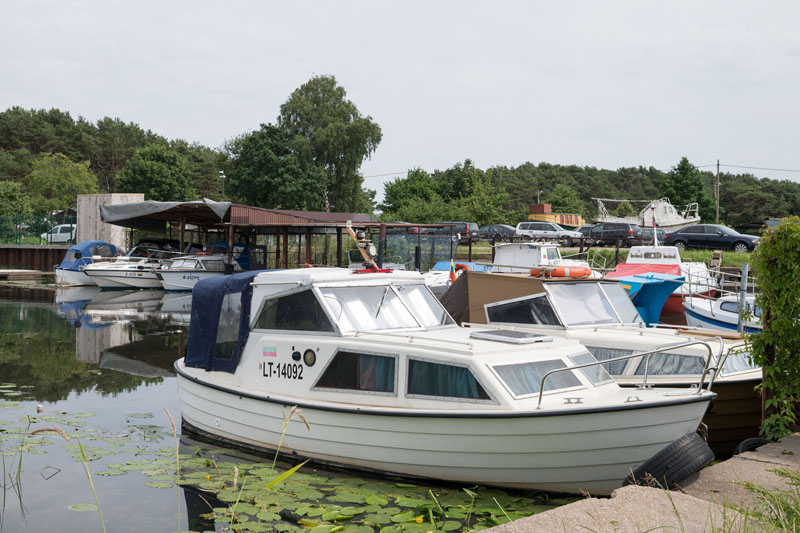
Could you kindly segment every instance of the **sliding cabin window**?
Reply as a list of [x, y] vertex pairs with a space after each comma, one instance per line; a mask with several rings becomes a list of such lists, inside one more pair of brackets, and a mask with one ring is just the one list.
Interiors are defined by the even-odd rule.
[[[561, 359], [542, 361], [496, 365], [492, 367], [514, 396], [518, 398], [539, 393], [542, 379], [544, 375], [553, 370], [567, 368], [566, 364]], [[581, 386], [581, 382], [571, 370], [552, 374], [545, 381], [544, 392], [572, 388]]]
[[490, 400], [489, 396], [467, 367], [448, 365], [424, 361], [408, 358], [408, 381], [407, 394], [412, 395], [481, 400]]
[[312, 291], [310, 289], [271, 299], [265, 301], [260, 314], [254, 326], [257, 329], [328, 332], [333, 332], [334, 328]]
[[[611, 348], [591, 346], [585, 346], [598, 361], [603, 361], [633, 354], [633, 350]], [[619, 376], [625, 374], [625, 370], [631, 359], [624, 360], [607, 363], [602, 365], [609, 374]]]
[[[647, 371], [649, 375], [700, 375], [703, 371], [705, 367], [706, 358], [701, 356], [673, 353], [655, 353], [650, 356]], [[635, 372], [636, 375], [645, 375], [646, 358], [643, 357]]]
[[[613, 381], [611, 377], [602, 365], [597, 364], [597, 365], [585, 367], [578, 370], [594, 385], [597, 385]], [[568, 358], [576, 365], [580, 365], [594, 363], [598, 361], [589, 351], [583, 353], [571, 356]]]
[[222, 302], [218, 324], [217, 334], [214, 352], [215, 358], [227, 359], [231, 359], [238, 344], [241, 315], [241, 292], [225, 294]]
[[338, 351], [316, 384], [314, 388], [393, 393], [395, 389], [395, 379], [396, 357], [343, 351]]
[[511, 302], [487, 305], [486, 310], [489, 322], [496, 323], [529, 324], [538, 325], [548, 325], [561, 326], [560, 322], [549, 301], [546, 295], [542, 295], [537, 297], [528, 298]]

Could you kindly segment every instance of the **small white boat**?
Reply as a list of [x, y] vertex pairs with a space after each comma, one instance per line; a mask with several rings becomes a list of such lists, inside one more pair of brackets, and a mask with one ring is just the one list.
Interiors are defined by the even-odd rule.
[[[576, 341], [550, 336], [515, 332], [492, 327], [459, 328], [415, 272], [357, 274], [344, 269], [310, 268], [223, 276], [198, 283], [193, 291], [192, 320], [186, 356], [175, 363], [184, 429], [257, 448], [279, 449], [290, 456], [311, 458], [319, 462], [414, 477], [563, 492], [609, 494], [637, 467], [678, 438], [695, 431], [714, 394], [700, 388], [623, 390], [608, 376], [594, 357]], [[309, 426], [294, 417], [284, 427], [284, 418], [293, 406], [301, 408]]]
[[95, 281], [84, 273], [83, 269], [89, 264], [112, 260], [116, 253], [116, 247], [112, 244], [102, 241], [90, 240], [92, 241], [83, 241], [70, 247], [62, 261], [56, 268], [56, 286], [92, 286], [96, 285]]
[[[169, 264], [165, 264], [154, 271], [164, 290], [169, 291], [191, 291], [197, 282], [203, 279], [224, 275], [227, 257], [219, 254], [206, 255], [199, 253], [194, 255], [178, 257], [172, 260]], [[241, 272], [242, 268], [237, 261], [233, 261], [233, 272]]]
[[[99, 286], [104, 289], [162, 289], [161, 283], [153, 270], [168, 262], [177, 255], [182, 255], [178, 250], [178, 241], [163, 239], [148, 239], [141, 241], [125, 255], [120, 257], [114, 262], [95, 263], [83, 267], [82, 272], [88, 276]], [[188, 243], [187, 248], [194, 246]]]
[[[597, 202], [598, 210], [597, 222], [614, 222], [635, 224], [644, 227], [651, 227], [657, 214], [658, 227], [667, 231], [673, 231], [700, 222], [699, 209], [699, 204], [695, 202], [687, 204], [680, 213], [671, 203], [667, 197], [656, 200], [647, 201], [635, 200], [623, 200], [591, 198]], [[611, 215], [606, 207], [605, 203], [618, 205], [624, 203], [646, 204], [636, 216], [622, 217]]]
[[532, 274], [532, 270], [538, 271], [545, 276], [582, 278], [589, 277], [599, 277], [598, 273], [593, 272], [588, 262], [580, 260], [562, 258], [558, 244], [547, 242], [534, 242], [530, 243], [505, 243], [495, 245], [495, 256], [490, 270], [495, 273], [507, 273], [511, 272]]
[[[683, 306], [686, 314], [687, 325], [724, 331], [738, 331], [740, 319], [740, 299], [738, 295], [728, 295], [716, 299], [712, 299], [691, 297], [684, 300]], [[743, 329], [746, 333], [756, 333], [762, 331], [761, 322], [761, 309], [755, 305], [755, 297], [750, 295], [745, 297], [745, 303]]]

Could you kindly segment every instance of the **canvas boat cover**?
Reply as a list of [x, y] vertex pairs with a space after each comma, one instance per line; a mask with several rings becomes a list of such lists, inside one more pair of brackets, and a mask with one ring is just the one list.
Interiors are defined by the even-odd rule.
[[249, 331], [253, 280], [261, 271], [250, 271], [231, 275], [220, 276], [198, 281], [192, 292], [191, 317], [189, 335], [185, 357], [185, 366], [202, 368], [208, 371], [219, 371], [234, 372], [237, 366], [248, 337]]
[[467, 322], [486, 324], [484, 305], [496, 302], [545, 292], [543, 286], [543, 281], [539, 278], [523, 275], [464, 271], [440, 298], [441, 302], [456, 322], [460, 324]]
[[96, 255], [104, 257], [112, 257], [116, 255], [117, 251], [114, 245], [104, 241], [92, 240], [87, 241], [83, 241], [69, 248], [58, 268], [64, 270], [79, 271], [79, 267], [83, 265], [87, 265], [92, 263], [92, 256]]
[[609, 272], [604, 276], [607, 278], [617, 278], [635, 275], [641, 275], [651, 273], [667, 274], [681, 277], [682, 273], [680, 264], [656, 264], [634, 263], [621, 263], [616, 266], [614, 271]]
[[166, 221], [174, 221], [184, 217], [188, 223], [199, 225], [213, 225], [223, 223], [230, 210], [231, 202], [217, 202], [206, 198], [198, 201], [184, 202], [170, 202], [148, 201], [125, 204], [105, 205], [100, 205], [100, 215], [103, 222], [136, 229], [151, 230], [165, 230]]

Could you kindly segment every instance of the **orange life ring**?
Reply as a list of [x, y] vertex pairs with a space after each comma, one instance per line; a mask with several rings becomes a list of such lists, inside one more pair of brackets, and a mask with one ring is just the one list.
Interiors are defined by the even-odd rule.
[[306, 263], [301, 267], [304, 268], [313, 268], [313, 265], [308, 263]]
[[550, 270], [536, 269], [530, 269], [530, 275], [533, 276], [555, 277], [580, 279], [589, 277], [592, 273], [591, 269], [587, 267], [572, 267], [558, 266]]
[[468, 270], [469, 270], [469, 266], [465, 264], [461, 263], [455, 263], [455, 271]]

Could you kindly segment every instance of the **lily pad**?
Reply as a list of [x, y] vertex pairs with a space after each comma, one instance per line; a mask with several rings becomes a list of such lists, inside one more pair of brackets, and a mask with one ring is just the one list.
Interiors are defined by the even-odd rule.
[[151, 413], [131, 413], [124, 415], [128, 418], [137, 419], [144, 419], [153, 418], [154, 415]]
[[127, 473], [125, 470], [114, 469], [110, 469], [108, 470], [104, 470], [96, 472], [95, 475], [100, 476], [114, 476], [123, 475]]
[[145, 483], [145, 487], [146, 486], [153, 488], [162, 488], [162, 489], [174, 487], [172, 483], [165, 481], [153, 480]]
[[77, 504], [71, 505], [67, 508], [74, 511], [87, 512], [97, 512], [98, 508], [96, 504]]

